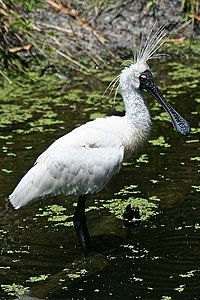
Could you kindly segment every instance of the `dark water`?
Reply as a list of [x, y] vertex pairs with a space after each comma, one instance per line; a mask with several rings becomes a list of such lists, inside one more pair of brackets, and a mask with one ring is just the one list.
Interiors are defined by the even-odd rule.
[[[167, 98], [191, 122], [192, 132], [188, 138], [182, 138], [175, 133], [170, 122], [166, 120], [161, 108], [149, 97], [148, 101], [153, 119], [151, 142], [145, 144], [143, 149], [129, 161], [102, 192], [90, 198], [87, 203], [88, 224], [92, 240], [92, 250], [86, 258], [81, 255], [71, 223], [76, 197], [53, 197], [27, 206], [15, 212], [7, 203], [7, 198], [21, 177], [32, 165], [39, 154], [57, 138], [93, 117], [98, 112], [106, 114], [111, 107], [107, 100], [100, 101], [99, 97], [112, 76], [110, 71], [92, 76], [73, 76], [73, 83], [68, 80], [64, 83], [49, 75], [44, 79], [14, 79], [12, 88], [2, 84], [0, 95], [1, 113], [1, 133], [0, 144], [1, 150], [0, 187], [0, 242], [1, 246], [0, 267], [0, 299], [29, 299], [28, 296], [18, 296], [27, 292], [31, 297], [57, 299], [200, 299], [200, 253], [199, 144], [198, 113], [200, 98], [198, 79], [191, 70], [197, 70], [196, 66], [186, 61], [180, 67], [173, 64], [154, 66], [154, 71], [158, 74], [157, 79]], [[129, 203], [140, 208], [142, 220], [141, 225], [136, 228], [128, 229], [124, 226], [122, 219], [123, 211]], [[123, 108], [119, 97], [115, 106], [118, 114], [122, 113]]]

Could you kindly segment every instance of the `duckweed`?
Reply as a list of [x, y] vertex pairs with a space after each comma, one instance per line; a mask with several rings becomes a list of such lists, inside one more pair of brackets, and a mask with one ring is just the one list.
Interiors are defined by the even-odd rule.
[[123, 215], [126, 208], [129, 204], [133, 207], [135, 208], [138, 207], [140, 211], [141, 219], [143, 221], [144, 221], [157, 214], [158, 214], [158, 205], [155, 203], [151, 202], [146, 199], [142, 198], [136, 198], [130, 197], [127, 199], [115, 199], [108, 201], [102, 206], [106, 208], [119, 219], [123, 219]]
[[31, 277], [26, 281], [29, 282], [38, 282], [46, 280], [50, 275], [51, 274], [43, 274], [38, 276], [32, 277]]
[[[75, 272], [73, 273], [66, 273], [66, 276], [72, 280], [83, 277], [84, 276], [87, 274], [87, 270], [86, 269], [83, 269], [79, 270], [75, 270]], [[68, 271], [68, 269], [64, 269], [64, 271]]]
[[192, 185], [192, 188], [195, 189], [196, 192], [200, 192], [200, 186], [194, 185]]
[[3, 290], [9, 294], [7, 295], [11, 295], [13, 296], [17, 293], [19, 295], [23, 295], [27, 293], [29, 289], [28, 287], [25, 287], [21, 285], [13, 283], [14, 284], [8, 285], [4, 285], [2, 284], [1, 286], [2, 290]]
[[52, 222], [54, 226], [65, 226], [70, 227], [68, 226], [73, 226], [73, 222], [71, 221], [66, 221], [73, 217], [73, 215], [67, 215], [65, 214], [66, 210], [64, 207], [56, 204], [52, 205], [48, 205], [44, 210], [40, 208], [39, 211], [41, 212], [36, 214], [36, 217], [47, 217], [47, 221]]
[[170, 121], [170, 119], [167, 113], [165, 112], [164, 112], [160, 113], [160, 114], [153, 117], [154, 120], [165, 121]]
[[179, 276], [183, 278], [189, 278], [195, 276], [195, 273], [199, 270], [191, 270], [193, 271], [189, 271], [185, 274], [180, 274]]
[[172, 146], [166, 142], [164, 136], [161, 136], [156, 139], [152, 140], [151, 140], [148, 142], [155, 146], [158, 146], [168, 148]]
[[183, 292], [185, 288], [185, 284], [181, 285], [178, 287], [173, 290], [180, 292], [179, 293]]
[[146, 154], [142, 154], [136, 161], [139, 163], [148, 163], [149, 162], [148, 157], [148, 155]]
[[7, 173], [8, 174], [13, 172], [14, 171], [10, 170], [4, 168], [3, 170], [2, 168], [2, 172]]
[[200, 128], [196, 128], [192, 127], [191, 129], [191, 133], [196, 134], [196, 133], [200, 133]]
[[200, 161], [200, 157], [191, 157], [190, 160], [194, 161], [198, 161], [199, 162]]

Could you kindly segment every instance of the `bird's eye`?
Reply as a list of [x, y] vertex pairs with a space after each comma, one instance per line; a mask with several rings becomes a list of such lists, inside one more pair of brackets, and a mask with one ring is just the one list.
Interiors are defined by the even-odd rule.
[[146, 79], [148, 77], [144, 74], [142, 74], [141, 73], [140, 78]]

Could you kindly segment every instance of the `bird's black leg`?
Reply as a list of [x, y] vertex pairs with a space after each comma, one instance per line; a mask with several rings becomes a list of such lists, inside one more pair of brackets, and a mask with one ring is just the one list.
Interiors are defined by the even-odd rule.
[[90, 246], [90, 237], [89, 232], [87, 226], [85, 213], [85, 209], [86, 195], [82, 195], [84, 196], [79, 196], [79, 197], [75, 213], [73, 219], [74, 226], [76, 231], [76, 234], [80, 244], [81, 248], [84, 253], [86, 253]]

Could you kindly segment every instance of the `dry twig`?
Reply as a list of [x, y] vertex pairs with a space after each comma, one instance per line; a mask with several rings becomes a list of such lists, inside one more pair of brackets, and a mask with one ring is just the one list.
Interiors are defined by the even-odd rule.
[[101, 35], [98, 30], [97, 30], [90, 25], [84, 17], [79, 15], [76, 9], [72, 8], [69, 3], [67, 6], [63, 6], [60, 2], [59, 0], [46, 0], [46, 2], [52, 6], [56, 11], [70, 15], [72, 17], [77, 20], [77, 21], [83, 28], [92, 32], [97, 39], [101, 44], [105, 44], [107, 40], [106, 39], [106, 38]]

